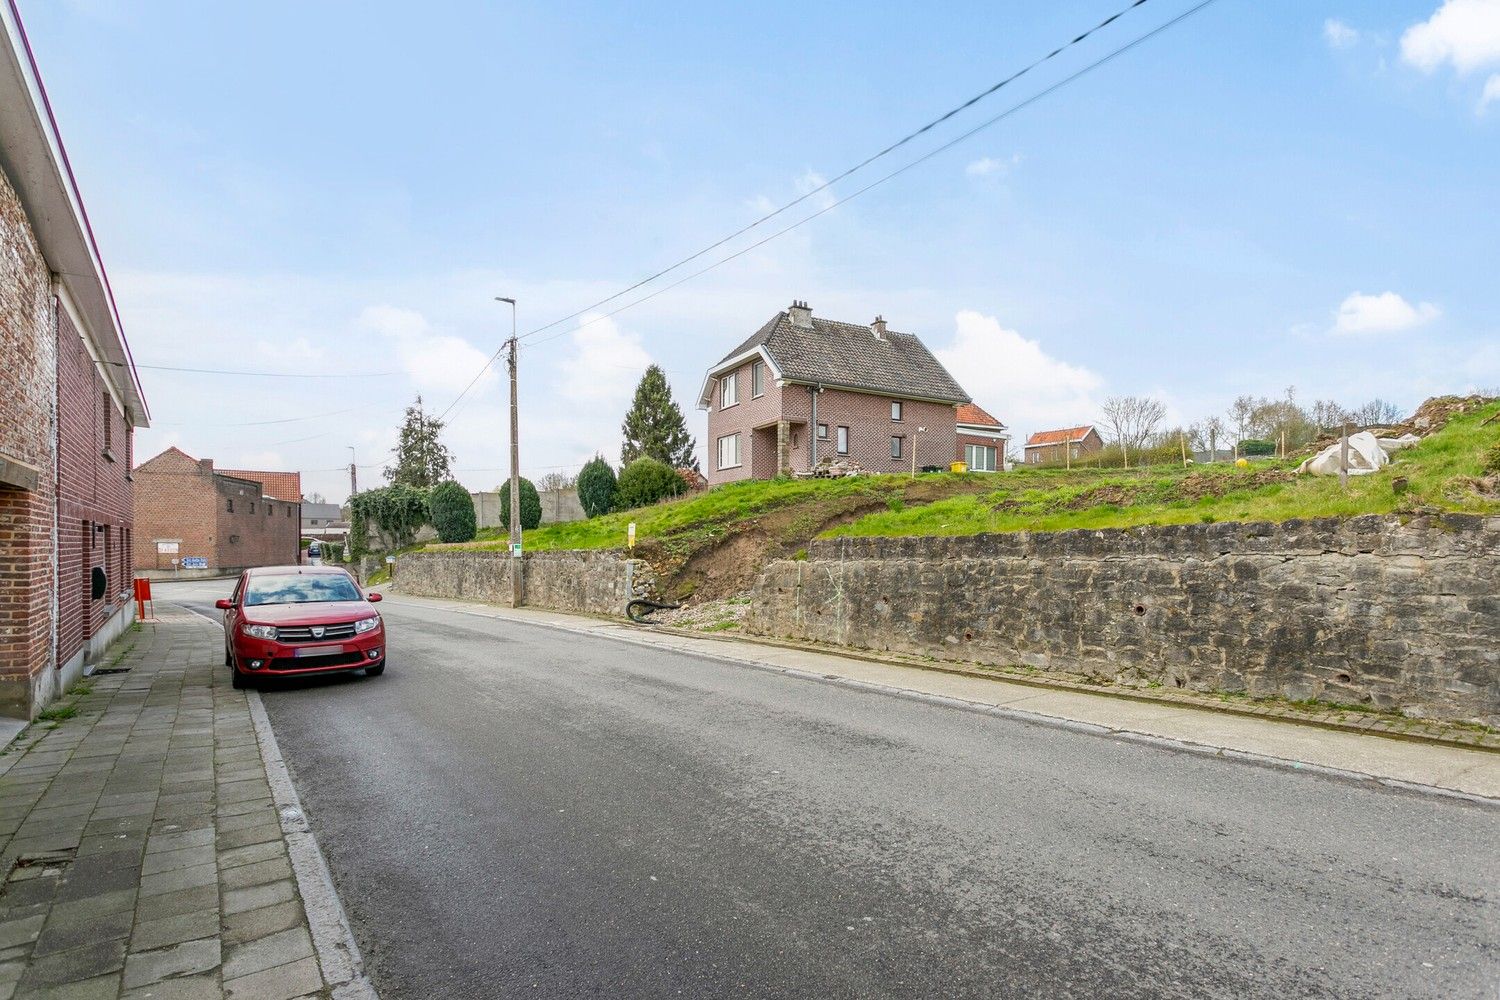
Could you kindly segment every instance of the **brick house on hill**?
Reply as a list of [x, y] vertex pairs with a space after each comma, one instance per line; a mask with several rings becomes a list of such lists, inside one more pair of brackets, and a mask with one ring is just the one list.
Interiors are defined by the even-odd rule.
[[[212, 459], [196, 459], [173, 446], [135, 469], [135, 562], [142, 576], [166, 577], [187, 572], [202, 575], [234, 574], [247, 567], [298, 563], [300, 556], [301, 520], [300, 473], [215, 470]], [[264, 482], [272, 479], [281, 495], [273, 494]]]
[[1103, 439], [1092, 424], [1074, 427], [1035, 432], [1030, 435], [1024, 447], [1025, 463], [1029, 465], [1054, 464], [1064, 464], [1098, 452], [1103, 449]]
[[957, 426], [957, 452], [955, 460], [964, 462], [971, 472], [993, 472], [1006, 470], [1006, 453], [1011, 436], [1004, 424], [975, 403], [967, 403], [958, 407], [956, 416]]
[[131, 596], [132, 498], [131, 468], [134, 429], [147, 426], [149, 415], [102, 261], [40, 77], [13, 6], [0, 5], [0, 650], [0, 716], [29, 720], [70, 687], [134, 618]]
[[708, 411], [709, 485], [808, 471], [824, 460], [851, 459], [870, 472], [896, 472], [932, 464], [946, 468], [958, 453], [955, 407], [971, 402], [968, 395], [916, 336], [889, 330], [883, 318], [862, 326], [814, 317], [806, 302], [793, 302], [709, 369], [700, 392], [699, 407]]

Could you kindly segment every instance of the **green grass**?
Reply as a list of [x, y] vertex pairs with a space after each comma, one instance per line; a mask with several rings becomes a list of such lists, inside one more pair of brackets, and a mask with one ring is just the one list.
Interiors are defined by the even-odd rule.
[[[637, 542], [668, 539], [696, 540], [730, 526], [806, 500], [832, 500], [867, 494], [873, 503], [885, 504], [907, 482], [903, 476], [890, 475], [840, 479], [762, 480], [731, 483], [679, 500], [569, 523], [547, 525], [523, 533], [523, 546], [528, 550], [625, 548], [629, 522], [637, 523]], [[474, 542], [443, 546], [433, 545], [428, 549], [505, 549], [509, 543], [506, 529], [482, 529]]]
[[76, 704], [69, 704], [51, 707], [39, 713], [34, 721], [41, 722], [60, 722], [74, 717], [79, 713]]
[[[1296, 462], [1257, 462], [1247, 470], [1224, 464], [1209, 466], [1157, 466], [1139, 470], [1097, 470], [1021, 469], [996, 477], [997, 488], [991, 492], [950, 497], [924, 506], [877, 512], [825, 533], [829, 536], [965, 535], [988, 532], [1094, 529], [1220, 521], [1283, 521], [1291, 519], [1413, 512], [1422, 509], [1483, 514], [1500, 514], [1500, 500], [1479, 495], [1472, 487], [1472, 478], [1482, 476], [1487, 453], [1500, 441], [1500, 421], [1481, 424], [1500, 410], [1498, 403], [1452, 419], [1445, 428], [1411, 449], [1396, 453], [1393, 464], [1373, 475], [1350, 477], [1348, 489], [1341, 488], [1337, 477], [1289, 476]], [[1392, 487], [1397, 476], [1407, 478], [1408, 490], [1400, 495]]]

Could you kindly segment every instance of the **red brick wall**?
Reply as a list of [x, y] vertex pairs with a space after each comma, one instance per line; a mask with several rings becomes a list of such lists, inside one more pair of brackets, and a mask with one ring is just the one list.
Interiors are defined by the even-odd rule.
[[38, 484], [34, 491], [0, 485], [0, 687], [0, 715], [30, 715], [28, 679], [47, 667], [52, 623], [51, 599], [52, 583], [51, 535], [55, 505], [55, 439], [52, 416], [56, 382], [56, 340], [49, 270], [10, 181], [0, 172], [0, 360], [0, 453], [38, 469]]
[[[763, 395], [757, 398], [752, 395], [751, 363], [747, 362], [738, 369], [739, 404], [726, 408], [721, 407], [720, 380], [715, 380], [708, 417], [707, 464], [705, 470], [710, 485], [750, 478], [769, 478], [777, 475], [775, 436], [774, 429], [769, 432], [769, 446], [766, 434], [758, 435], [751, 433], [755, 427], [775, 423], [781, 416], [783, 393], [805, 393], [806, 389], [792, 387], [784, 390], [776, 385], [768, 365], [764, 372]], [[739, 468], [719, 469], [719, 438], [732, 433], [740, 433], [740, 464]]]
[[202, 556], [210, 569], [231, 573], [250, 566], [294, 564], [299, 560], [301, 524], [299, 503], [264, 498], [264, 483], [214, 469], [211, 459], [199, 461], [172, 447], [136, 469], [136, 560], [142, 569], [172, 570], [172, 554], [157, 554], [157, 540], [180, 539], [177, 557]]
[[966, 445], [975, 445], [995, 449], [995, 471], [1003, 470], [1007, 441], [999, 440], [981, 435], [965, 433], [961, 431], [956, 434], [954, 461], [966, 461]]
[[[133, 533], [133, 485], [128, 479], [131, 430], [65, 308], [57, 304], [58, 473], [58, 553], [59, 609], [57, 663], [66, 663], [110, 616], [129, 600], [133, 561], [126, 542]], [[92, 599], [90, 576], [95, 566], [104, 568], [108, 585], [104, 598]]]

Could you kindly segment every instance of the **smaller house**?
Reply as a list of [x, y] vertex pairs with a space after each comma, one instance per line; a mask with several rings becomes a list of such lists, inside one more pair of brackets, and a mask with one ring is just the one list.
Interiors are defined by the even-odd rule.
[[1073, 427], [1040, 431], [1031, 434], [1024, 447], [1024, 460], [1027, 465], [1066, 464], [1101, 451], [1105, 442], [1092, 424]]
[[350, 532], [350, 522], [344, 517], [341, 506], [334, 503], [304, 501], [301, 504], [301, 532], [303, 538], [343, 542]]
[[1006, 453], [1011, 436], [1006, 426], [978, 405], [971, 402], [958, 406], [956, 415], [957, 449], [955, 460], [964, 462], [970, 472], [993, 472], [1007, 470]]

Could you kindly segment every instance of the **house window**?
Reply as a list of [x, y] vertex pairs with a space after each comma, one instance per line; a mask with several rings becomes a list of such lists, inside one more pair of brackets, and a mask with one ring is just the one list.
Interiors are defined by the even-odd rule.
[[761, 397], [764, 393], [764, 363], [758, 360], [752, 363], [751, 370], [752, 394], [752, 398]]
[[903, 418], [903, 403], [900, 401], [891, 401], [891, 421], [901, 421]]
[[104, 452], [110, 452], [112, 448], [112, 439], [111, 400], [107, 390], [101, 393], [102, 400], [103, 446]]
[[234, 513], [234, 502], [232, 498], [226, 500], [226, 511], [230, 513]]
[[836, 450], [839, 455], [846, 455], [849, 453], [849, 428], [846, 426], [838, 426], [836, 429]]
[[816, 432], [817, 438], [821, 440], [826, 440], [828, 437], [828, 425], [825, 423], [818, 423], [817, 425]]
[[997, 471], [997, 448], [988, 446], [970, 444], [965, 446], [965, 461], [970, 471], [987, 472]]
[[736, 405], [738, 401], [738, 372], [725, 375], [721, 382], [721, 409]]
[[274, 510], [273, 505], [268, 503], [266, 512], [268, 517], [273, 516]]
[[904, 438], [901, 436], [892, 436], [890, 439], [891, 460], [898, 460], [902, 458], [902, 451]]
[[249, 505], [249, 513], [255, 513], [255, 504], [252, 500]]
[[741, 465], [739, 444], [740, 438], [739, 433], [722, 436], [718, 440], [718, 469], [736, 468]]
[[1028, 459], [1031, 464], [1039, 464], [1041, 456], [1039, 451], [1028, 452]]

